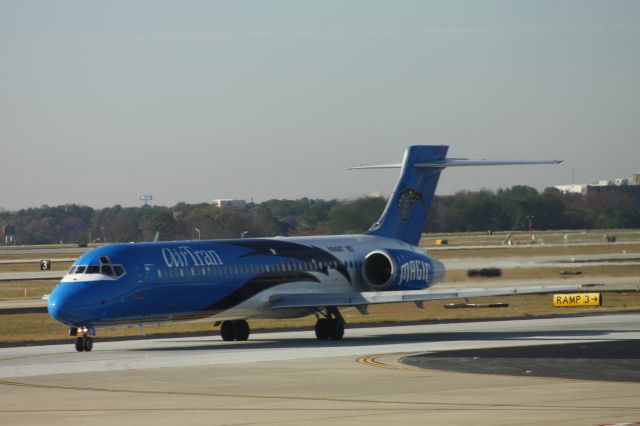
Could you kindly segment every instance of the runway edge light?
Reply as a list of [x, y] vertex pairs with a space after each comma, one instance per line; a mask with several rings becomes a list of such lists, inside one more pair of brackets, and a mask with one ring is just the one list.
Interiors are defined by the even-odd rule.
[[553, 307], [568, 307], [591, 306], [602, 306], [602, 294], [598, 292], [596, 293], [582, 293], [560, 294], [553, 294]]

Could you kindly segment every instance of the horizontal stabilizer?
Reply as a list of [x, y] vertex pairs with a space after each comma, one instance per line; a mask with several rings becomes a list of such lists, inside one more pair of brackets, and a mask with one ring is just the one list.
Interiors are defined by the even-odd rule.
[[578, 284], [575, 285], [539, 286], [491, 288], [447, 289], [436, 289], [409, 291], [361, 292], [314, 294], [278, 294], [271, 296], [270, 300], [272, 309], [297, 308], [310, 308], [334, 306], [339, 307], [358, 306], [372, 304], [412, 302], [434, 300], [475, 297], [546, 293], [568, 291], [578, 291], [585, 286]]
[[386, 164], [368, 165], [364, 165], [347, 167], [346, 170], [350, 170], [369, 169], [385, 169], [396, 168], [400, 168], [402, 167], [402, 163], [395, 163], [393, 164]]
[[[448, 158], [432, 162], [415, 163], [413, 166], [417, 168], [443, 168], [450, 167], [473, 166], [492, 166], [515, 165], [553, 164], [558, 164], [563, 162], [563, 160], [528, 160], [523, 161], [513, 160], [495, 160], [477, 159], [455, 158]], [[392, 164], [385, 164], [365, 165], [349, 167], [345, 170], [377, 169], [402, 168], [402, 163], [394, 163]]]

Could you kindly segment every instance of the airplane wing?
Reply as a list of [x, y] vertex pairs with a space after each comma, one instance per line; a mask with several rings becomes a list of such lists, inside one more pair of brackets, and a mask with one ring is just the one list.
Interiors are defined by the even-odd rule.
[[387, 303], [414, 302], [459, 298], [545, 293], [581, 290], [589, 286], [579, 284], [575, 285], [539, 286], [493, 288], [438, 289], [402, 291], [368, 292], [327, 293], [321, 294], [316, 293], [274, 294], [270, 299], [272, 309], [328, 307], [345, 307]]

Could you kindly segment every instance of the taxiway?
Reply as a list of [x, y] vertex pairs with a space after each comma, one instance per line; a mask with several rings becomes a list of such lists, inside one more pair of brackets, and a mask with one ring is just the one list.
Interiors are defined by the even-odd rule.
[[76, 353], [71, 344], [0, 348], [0, 416], [5, 424], [72, 424], [86, 422], [94, 424], [292, 424], [476, 424], [561, 425], [617, 423], [640, 420], [640, 383], [579, 380], [459, 373], [416, 368], [398, 361], [409, 354], [434, 353], [460, 349], [520, 347], [583, 342], [640, 341], [640, 313], [562, 318], [475, 322], [348, 329], [345, 340], [336, 342], [317, 342], [310, 331], [256, 333], [248, 342], [223, 343], [217, 336], [97, 342], [93, 353]]

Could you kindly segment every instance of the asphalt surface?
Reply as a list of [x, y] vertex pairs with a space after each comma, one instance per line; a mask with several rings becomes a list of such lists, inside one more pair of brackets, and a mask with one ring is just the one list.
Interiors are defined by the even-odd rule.
[[575, 379], [632, 382], [640, 383], [640, 340], [626, 340], [622, 341], [591, 342], [557, 345], [480, 349], [457, 351], [449, 351], [409, 356], [400, 360], [405, 364], [422, 368], [471, 373], [567, 378]]
[[[66, 344], [0, 348], [0, 423], [63, 425], [89, 423], [96, 425], [128, 424], [147, 425], [201, 424], [206, 425], [403, 425], [446, 424], [501, 425], [595, 425], [636, 421], [640, 418], [640, 384], [632, 382], [573, 380], [506, 375], [469, 374], [412, 367], [398, 360], [411, 354], [527, 347], [585, 344], [640, 340], [640, 313], [563, 318], [496, 321], [347, 329], [344, 341], [319, 343], [310, 331], [256, 333], [248, 342], [223, 342], [216, 336], [157, 338], [105, 342], [97, 338], [93, 353], [75, 353], [71, 340]], [[613, 359], [593, 358], [600, 365]]]

